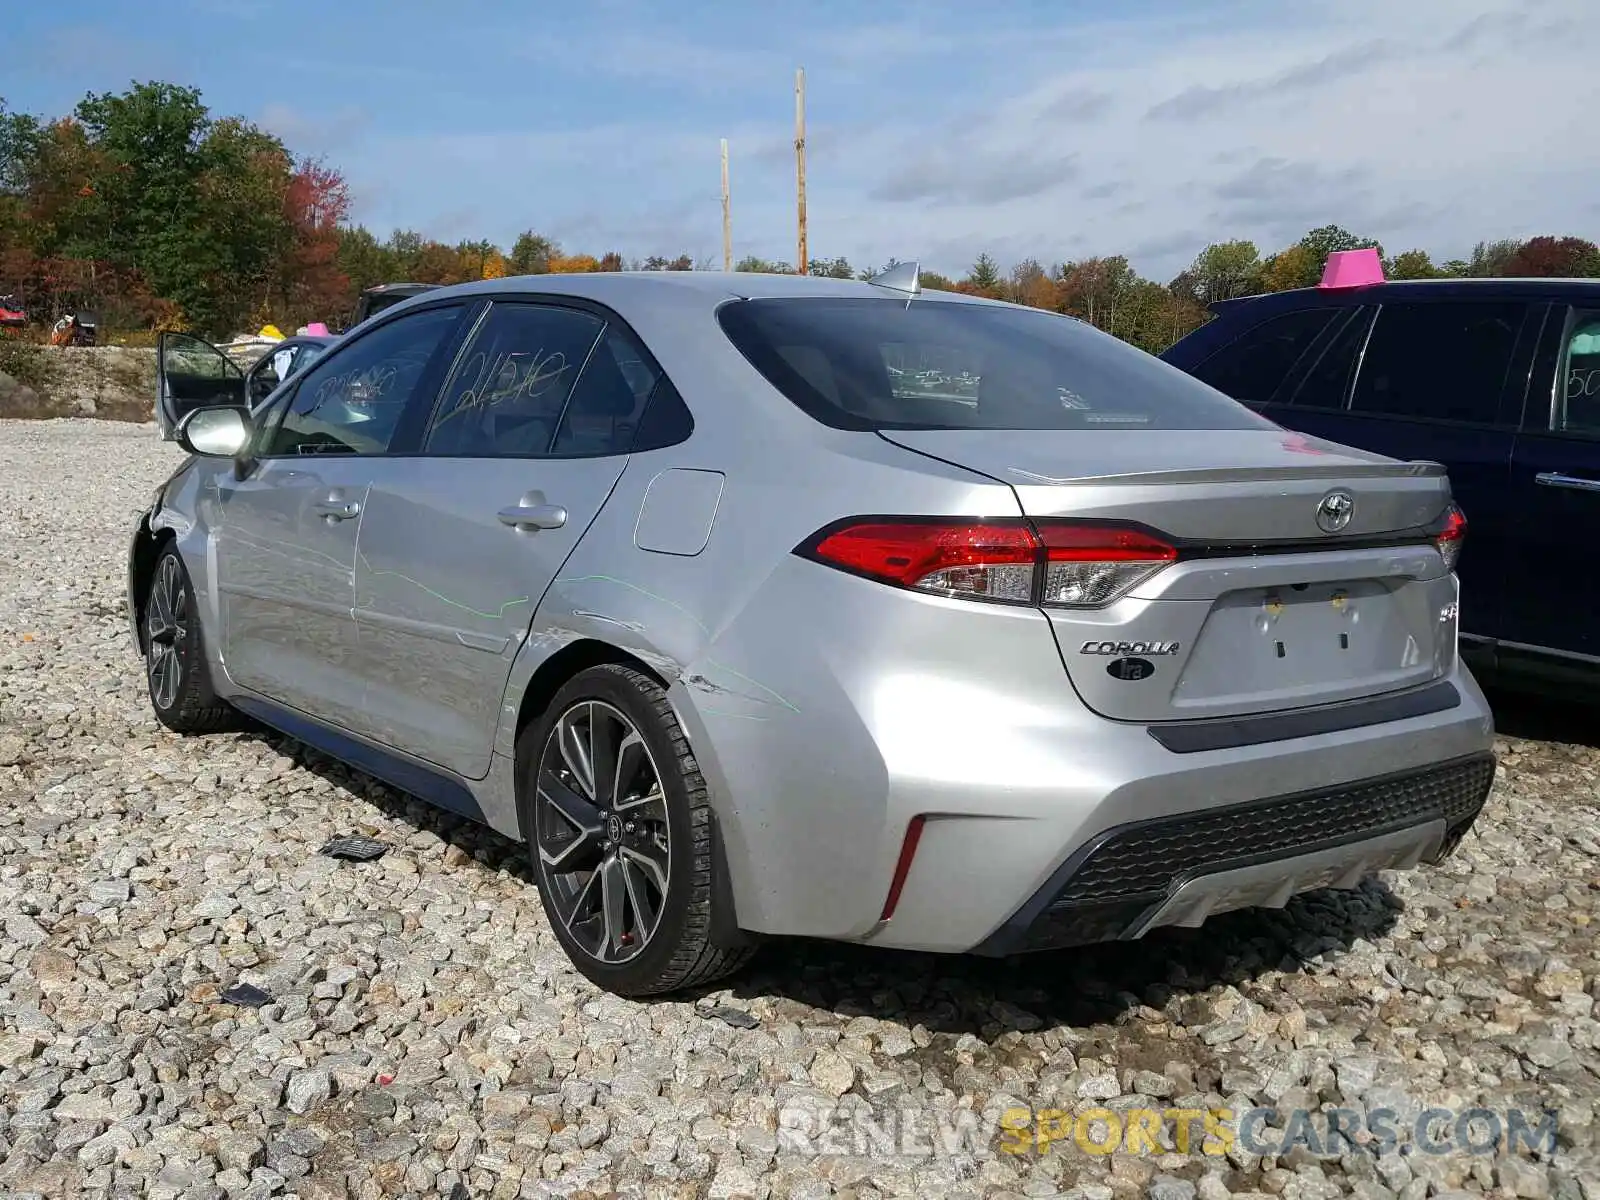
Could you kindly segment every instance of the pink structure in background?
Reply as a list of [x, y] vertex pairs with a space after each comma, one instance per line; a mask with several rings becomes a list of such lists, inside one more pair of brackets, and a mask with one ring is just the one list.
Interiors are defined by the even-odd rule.
[[327, 325], [321, 322], [315, 322], [309, 324], [306, 328], [307, 335], [312, 336], [329, 336], [329, 331]]
[[1378, 252], [1374, 247], [1329, 253], [1320, 287], [1324, 289], [1338, 289], [1368, 286], [1385, 282], [1383, 267]]

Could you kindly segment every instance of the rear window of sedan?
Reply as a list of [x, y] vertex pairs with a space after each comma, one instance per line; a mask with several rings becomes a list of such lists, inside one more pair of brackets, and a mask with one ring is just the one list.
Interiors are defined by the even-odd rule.
[[1078, 320], [1038, 310], [923, 299], [819, 298], [732, 300], [717, 311], [720, 325], [733, 344], [778, 391], [821, 423], [844, 429], [1226, 429], [1273, 428], [1271, 422], [1183, 372]]

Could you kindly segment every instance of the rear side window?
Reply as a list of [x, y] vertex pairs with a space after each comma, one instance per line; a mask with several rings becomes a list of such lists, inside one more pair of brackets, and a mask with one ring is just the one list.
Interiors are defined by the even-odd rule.
[[1498, 419], [1500, 402], [1527, 306], [1522, 303], [1464, 301], [1382, 305], [1365, 351], [1349, 408], [1354, 412], [1493, 425]]
[[1312, 308], [1283, 313], [1258, 325], [1215, 353], [1192, 372], [1196, 377], [1243, 403], [1262, 404], [1269, 401], [1303, 354], [1340, 310], [1332, 308]]
[[587, 312], [553, 306], [504, 302], [493, 306], [472, 336], [446, 386], [424, 446], [427, 455], [458, 457], [541, 457], [547, 455], [580, 372], [603, 327], [603, 320]]
[[694, 426], [693, 416], [672, 382], [663, 375], [658, 381], [636, 428], [632, 449], [637, 452], [666, 448], [687, 440], [693, 432]]
[[590, 354], [567, 403], [553, 444], [552, 455], [577, 457], [629, 453], [640, 418], [660, 376], [634, 343], [615, 326], [609, 326], [603, 338]]
[[1108, 428], [1197, 429], [1270, 428], [1270, 423], [1179, 370], [1081, 322], [1041, 311], [945, 301], [818, 297], [733, 301], [720, 308], [718, 318], [729, 339], [775, 388], [818, 421], [844, 429], [1085, 429]]
[[1345, 407], [1357, 362], [1371, 325], [1373, 309], [1363, 308], [1352, 312], [1308, 369], [1289, 402], [1296, 407], [1341, 410]]

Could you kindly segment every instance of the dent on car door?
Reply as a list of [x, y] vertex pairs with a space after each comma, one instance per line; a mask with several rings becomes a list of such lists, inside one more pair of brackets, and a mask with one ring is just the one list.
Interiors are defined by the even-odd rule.
[[499, 303], [481, 320], [446, 386], [419, 458], [378, 462], [360, 535], [355, 605], [368, 734], [473, 779], [488, 772], [505, 682], [541, 598], [609, 496], [625, 467], [635, 428], [657, 377], [629, 336], [588, 311], [528, 303]]
[[214, 406], [246, 407], [244, 373], [230, 358], [214, 345], [194, 335], [164, 331], [157, 339], [157, 417], [163, 437], [172, 440], [178, 423], [195, 408]]
[[1518, 525], [1507, 603], [1505, 641], [1556, 653], [1600, 660], [1600, 622], [1593, 613], [1593, 599], [1600, 589], [1600, 569], [1590, 548], [1593, 531], [1600, 527], [1600, 308], [1567, 310], [1564, 306], [1553, 311], [1527, 407], [1527, 414], [1513, 456], [1508, 503]]
[[459, 320], [460, 307], [417, 313], [382, 327], [316, 364], [262, 423], [244, 478], [226, 476], [220, 486], [221, 520], [216, 534], [218, 583], [222, 613], [221, 650], [230, 681], [272, 700], [348, 729], [358, 724], [363, 689], [350, 668], [357, 640], [351, 613], [357, 535], [374, 457], [390, 450], [404, 434], [402, 420], [413, 391], [427, 391], [426, 372], [432, 353]]

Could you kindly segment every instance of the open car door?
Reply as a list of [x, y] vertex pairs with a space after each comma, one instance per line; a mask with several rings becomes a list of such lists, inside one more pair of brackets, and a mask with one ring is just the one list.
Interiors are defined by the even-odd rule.
[[177, 425], [188, 412], [200, 407], [227, 406], [248, 409], [244, 374], [237, 365], [215, 346], [193, 335], [163, 331], [158, 338], [157, 420], [163, 440], [174, 440]]

